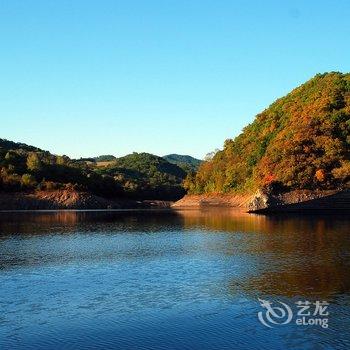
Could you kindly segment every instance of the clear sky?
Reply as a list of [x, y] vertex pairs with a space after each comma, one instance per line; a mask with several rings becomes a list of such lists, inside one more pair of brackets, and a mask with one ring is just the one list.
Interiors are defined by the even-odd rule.
[[225, 139], [234, 137], [262, 110], [276, 99], [319, 72], [334, 71], [350, 72], [350, 0], [257, 1], [213, 0], [161, 0], [157, 1], [55, 0], [0, 0], [0, 37], [1, 41], [0, 70], [0, 104], [1, 138], [28, 143], [58, 154], [64, 154], [75, 157], [105, 154], [123, 155], [135, 151], [144, 151], [160, 155], [177, 153], [203, 157], [206, 153], [222, 146]]

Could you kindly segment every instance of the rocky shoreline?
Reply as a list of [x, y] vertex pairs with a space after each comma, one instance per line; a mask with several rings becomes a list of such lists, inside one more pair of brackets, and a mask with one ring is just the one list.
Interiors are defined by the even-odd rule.
[[87, 192], [81, 192], [69, 190], [58, 190], [56, 191], [37, 191], [30, 193], [25, 193], [21, 192], [11, 193], [0, 192], [0, 210], [48, 210], [71, 209], [83, 210], [86, 209], [137, 209], [160, 208], [170, 208], [172, 202], [155, 200], [147, 200], [141, 201], [121, 199], [109, 199], [94, 195]]
[[259, 190], [254, 194], [236, 194], [238, 195], [225, 194], [186, 195], [186, 196], [172, 205], [172, 208], [179, 209], [194, 209], [216, 207], [223, 207], [238, 208], [251, 213], [286, 212], [316, 211], [339, 210], [343, 210], [350, 211], [350, 189], [341, 190], [318, 190], [314, 191], [308, 190], [297, 190], [284, 193], [274, 193], [268, 190]]
[[297, 190], [285, 193], [272, 193], [266, 192], [259, 190], [252, 198], [248, 206], [248, 212], [262, 213], [273, 212], [291, 212], [314, 211], [326, 211], [345, 210], [350, 211], [350, 190], [318, 190], [314, 191], [308, 190]]
[[195, 209], [213, 207], [233, 207], [245, 209], [248, 207], [249, 202], [251, 199], [251, 195], [244, 195], [236, 194], [238, 195], [220, 194], [203, 194], [201, 195], [187, 195], [172, 205], [172, 208], [179, 209]]
[[78, 210], [109, 209], [149, 209], [153, 208], [170, 209], [192, 209], [215, 208], [236, 208], [246, 212], [254, 213], [287, 212], [341, 210], [350, 211], [350, 189], [321, 191], [301, 190], [297, 190], [284, 193], [275, 193], [266, 189], [262, 189], [253, 194], [217, 194], [187, 195], [175, 203], [170, 201], [148, 200], [141, 201], [122, 199], [109, 199], [86, 192], [81, 192], [69, 190], [43, 191], [37, 191], [30, 193], [25, 193], [21, 192], [11, 193], [0, 192], [0, 210], [55, 210], [74, 209]]

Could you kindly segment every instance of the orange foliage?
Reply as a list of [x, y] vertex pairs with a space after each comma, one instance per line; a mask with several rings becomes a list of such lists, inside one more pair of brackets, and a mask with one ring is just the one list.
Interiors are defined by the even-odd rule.
[[218, 152], [210, 161], [204, 163], [190, 181], [190, 192], [194, 193], [221, 192], [230, 192], [240, 190], [251, 190], [274, 181], [278, 181], [283, 185], [293, 189], [300, 188], [333, 188], [346, 185], [349, 181], [350, 175], [350, 74], [332, 73], [319, 74], [284, 97], [277, 100], [267, 109], [257, 115], [253, 123], [244, 128], [242, 133], [233, 140], [226, 140], [223, 151]]

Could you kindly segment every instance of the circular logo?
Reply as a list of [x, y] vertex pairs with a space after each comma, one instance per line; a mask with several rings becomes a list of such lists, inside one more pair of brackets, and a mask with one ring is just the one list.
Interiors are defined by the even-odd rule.
[[286, 304], [282, 302], [278, 301], [279, 306], [273, 306], [271, 301], [264, 300], [259, 298], [260, 305], [266, 310], [258, 312], [258, 318], [261, 323], [267, 327], [271, 328], [275, 325], [279, 325], [288, 324], [292, 319], [293, 313], [290, 307]]

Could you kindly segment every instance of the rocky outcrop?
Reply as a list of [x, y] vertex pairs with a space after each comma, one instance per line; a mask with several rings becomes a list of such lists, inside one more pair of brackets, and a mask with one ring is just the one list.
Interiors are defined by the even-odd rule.
[[248, 211], [252, 211], [251, 212], [264, 209], [271, 207], [277, 207], [283, 204], [277, 196], [275, 196], [268, 192], [263, 190], [259, 189], [251, 199], [248, 204]]
[[259, 190], [251, 199], [247, 208], [249, 212], [269, 212], [292, 211], [321, 210], [350, 210], [350, 190], [331, 190], [325, 191], [319, 190], [315, 191], [307, 190], [297, 190], [284, 193], [274, 193], [268, 190]]

